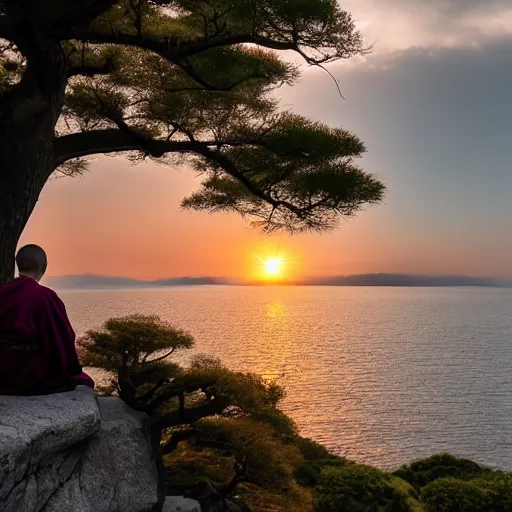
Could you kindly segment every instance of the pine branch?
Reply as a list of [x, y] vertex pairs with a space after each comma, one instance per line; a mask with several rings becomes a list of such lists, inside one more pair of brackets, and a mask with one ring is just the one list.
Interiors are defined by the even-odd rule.
[[138, 397], [138, 400], [145, 402], [153, 398], [153, 397], [157, 391], [161, 389], [166, 385], [170, 383], [171, 382], [167, 379], [162, 379], [148, 391], [144, 394]]
[[201, 91], [207, 90], [219, 92], [229, 92], [238, 86], [243, 84], [250, 80], [255, 80], [259, 79], [263, 80], [267, 78], [267, 75], [260, 73], [254, 73], [234, 82], [228, 86], [224, 87], [214, 87], [208, 84], [202, 87], [193, 87], [173, 88], [169, 88], [163, 89], [167, 92], [174, 93], [186, 92]]
[[212, 149], [227, 146], [233, 146], [250, 144], [264, 146], [264, 142], [260, 140], [218, 141], [196, 141], [195, 139], [187, 141], [179, 141], [147, 139], [137, 135], [124, 123], [124, 129], [97, 130], [64, 136], [56, 139], [55, 146], [55, 162], [56, 168], [67, 160], [94, 154], [139, 150], [158, 158], [168, 153], [177, 152], [194, 153], [202, 156], [211, 162], [217, 164], [228, 174], [239, 181], [256, 197], [266, 202], [275, 208], [284, 207], [302, 219], [309, 215], [310, 209], [302, 209], [285, 200], [277, 200], [256, 184], [241, 171], [233, 161], [220, 151]]
[[144, 151], [156, 158], [161, 157], [168, 153], [197, 153], [199, 149], [214, 147], [238, 146], [247, 144], [251, 145], [263, 145], [263, 141], [255, 139], [196, 141], [197, 140], [180, 141], [164, 140], [144, 138], [131, 130], [127, 132], [120, 129], [111, 128], [85, 131], [57, 137], [54, 144], [54, 164], [55, 168], [71, 159], [92, 155], [128, 151]]
[[[163, 389], [152, 401], [145, 406], [144, 411], [151, 414], [166, 402], [173, 398], [179, 397], [185, 393], [193, 393], [199, 391], [204, 390], [213, 385], [215, 381], [203, 382], [201, 386], [193, 385], [184, 385], [180, 386], [170, 383], [167, 390]], [[180, 400], [180, 407], [184, 407], [183, 406]]]
[[276, 208], [284, 207], [295, 214], [300, 217], [304, 217], [305, 212], [291, 203], [283, 200], [275, 200], [271, 195], [260, 188], [238, 169], [235, 163], [230, 160], [226, 155], [218, 151], [214, 151], [206, 146], [196, 148], [197, 152], [209, 160], [217, 163], [221, 166], [223, 170], [241, 183], [255, 196], [261, 199]]
[[73, 31], [66, 35], [71, 39], [75, 39], [82, 42], [89, 42], [95, 44], [116, 44], [126, 46], [132, 46], [151, 51], [176, 64], [181, 60], [204, 52], [213, 49], [242, 44], [253, 44], [275, 50], [296, 50], [297, 45], [290, 41], [279, 41], [253, 34], [247, 34], [229, 35], [212, 39], [201, 38], [187, 43], [178, 38], [167, 37], [160, 40], [128, 34], [87, 31]]
[[67, 70], [66, 74], [68, 78], [79, 75], [82, 76], [86, 76], [107, 75], [114, 70], [114, 63], [112, 59], [107, 59], [103, 65], [101, 66], [86, 65], [72, 66]]
[[161, 452], [163, 456], [170, 453], [177, 449], [179, 443], [183, 441], [187, 440], [197, 435], [197, 431], [194, 429], [186, 429], [188, 430], [183, 430], [172, 434], [167, 442], [161, 447]]
[[156, 431], [162, 431], [167, 428], [184, 425], [192, 424], [203, 418], [220, 414], [224, 411], [226, 405], [225, 401], [214, 399], [192, 408], [187, 409], [183, 412], [177, 410], [158, 418], [153, 419], [151, 422], [151, 428]]
[[96, 154], [106, 154], [115, 152], [136, 151], [147, 151], [151, 156], [160, 157], [167, 153], [176, 152], [190, 152], [194, 151], [194, 143], [187, 141], [146, 140], [139, 138], [117, 129], [107, 129], [103, 130], [94, 130], [57, 137], [54, 144], [54, 167], [56, 168], [60, 165], [68, 160]]
[[202, 447], [214, 449], [231, 455], [235, 458], [235, 463], [233, 467], [234, 476], [228, 481], [214, 486], [219, 493], [223, 496], [227, 496], [229, 494], [236, 488], [238, 484], [249, 481], [247, 457], [242, 454], [239, 450], [230, 443], [207, 439], [201, 438], [197, 438], [197, 444]]
[[144, 364], [149, 364], [157, 362], [162, 360], [168, 357], [174, 353], [176, 349], [175, 347], [165, 354], [161, 356], [156, 358], [149, 361], [144, 361]]

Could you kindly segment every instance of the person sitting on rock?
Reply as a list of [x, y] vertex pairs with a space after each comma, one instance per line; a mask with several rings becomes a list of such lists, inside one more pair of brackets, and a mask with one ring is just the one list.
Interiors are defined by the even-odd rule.
[[94, 381], [83, 372], [77, 356], [75, 345], [75, 334], [68, 318], [64, 304], [54, 291], [38, 284], [47, 269], [47, 258], [43, 249], [36, 245], [27, 245], [19, 250], [16, 256], [19, 277], [10, 283], [0, 287], [0, 394], [23, 395], [46, 394], [72, 390], [78, 385], [85, 385], [94, 388]]

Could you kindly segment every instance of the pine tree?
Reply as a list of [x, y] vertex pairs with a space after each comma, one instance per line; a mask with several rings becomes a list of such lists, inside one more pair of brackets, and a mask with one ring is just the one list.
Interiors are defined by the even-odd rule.
[[198, 210], [238, 212], [263, 229], [296, 231], [333, 229], [341, 217], [354, 214], [365, 205], [380, 202], [385, 187], [376, 178], [360, 169], [355, 161], [365, 151], [364, 144], [352, 133], [310, 120], [282, 109], [272, 91], [284, 84], [292, 85], [299, 77], [299, 67], [284, 56], [286, 51], [297, 53], [306, 63], [319, 66], [365, 53], [365, 47], [351, 17], [334, 0], [0, 0], [0, 284], [12, 278], [15, 246], [46, 182], [53, 173], [74, 174], [84, 171], [89, 155], [126, 152], [132, 158], [151, 158], [170, 163], [185, 160], [204, 175], [201, 189], [183, 201], [183, 206]]
[[291, 442], [298, 439], [295, 423], [278, 409], [284, 394], [283, 388], [273, 382], [268, 382], [254, 374], [228, 370], [218, 360], [204, 356], [195, 356], [189, 365], [178, 364], [170, 357], [193, 347], [194, 343], [192, 336], [155, 316], [133, 315], [108, 320], [100, 330], [92, 330], [79, 340], [79, 351], [83, 365], [103, 370], [105, 383], [96, 387], [100, 394], [117, 395], [131, 407], [148, 415], [148, 429], [163, 455], [170, 455], [183, 441], [199, 449], [207, 448], [233, 458], [233, 476], [216, 488], [223, 496], [231, 493], [241, 482], [249, 482], [265, 487], [284, 485], [292, 479], [289, 459], [296, 458], [300, 462], [300, 450]]

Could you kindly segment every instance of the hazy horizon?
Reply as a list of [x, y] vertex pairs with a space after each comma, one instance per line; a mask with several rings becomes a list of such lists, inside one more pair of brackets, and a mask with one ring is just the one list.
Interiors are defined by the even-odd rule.
[[[49, 273], [45, 274], [44, 278], [84, 277], [89, 276], [94, 277], [117, 278], [145, 281], [156, 281], [170, 279], [193, 279], [208, 278], [231, 279], [235, 279], [236, 276], [225, 275], [195, 274], [169, 275], [164, 275], [152, 278], [138, 278], [130, 275], [114, 274], [99, 274], [92, 272], [85, 271], [81, 273], [71, 274], [55, 274]], [[393, 272], [370, 272], [366, 273], [354, 273], [349, 274], [341, 273], [312, 275], [303, 275], [296, 279], [308, 279], [327, 278], [378, 275], [421, 277], [428, 277], [432, 278], [439, 277], [459, 277], [479, 279], [511, 279], [504, 276], [500, 276], [478, 275], [474, 276], [462, 274], [427, 273], [423, 274], [417, 273]], [[287, 278], [283, 277], [284, 281]]]
[[313, 275], [381, 273], [439, 274], [512, 278], [512, 240], [508, 234], [508, 221], [512, 216], [509, 138], [512, 109], [508, 86], [512, 81], [512, 66], [502, 65], [512, 53], [512, 4], [504, 0], [435, 0], [426, 4], [417, 0], [384, 0], [377, 5], [370, 0], [347, 0], [343, 6], [352, 13], [374, 50], [370, 58], [331, 65], [328, 70], [338, 78], [345, 100], [341, 99], [330, 76], [319, 70], [305, 68], [301, 81], [292, 88], [282, 88], [278, 93], [282, 106], [332, 125], [349, 129], [365, 141], [368, 151], [360, 165], [378, 176], [389, 188], [383, 203], [342, 224], [338, 231], [325, 235], [263, 236], [234, 215], [209, 215], [181, 211], [179, 202], [200, 184], [194, 173], [186, 168], [170, 169], [151, 162], [134, 166], [122, 157], [97, 157], [91, 165], [91, 173], [78, 180], [58, 179], [48, 182], [20, 243], [38, 243], [48, 250], [51, 275], [90, 273], [132, 276], [139, 279], [193, 275], [226, 275], [247, 279], [259, 272], [261, 255], [285, 253], [288, 265], [282, 277], [293, 279]]
[[504, 278], [476, 277], [457, 275], [387, 274], [389, 273], [322, 276], [311, 276], [295, 279], [280, 278], [275, 280], [234, 278], [229, 276], [182, 276], [143, 280], [120, 275], [101, 275], [85, 273], [83, 274], [56, 276], [45, 276], [42, 283], [57, 288], [64, 289], [105, 287], [112, 288], [167, 286], [207, 286], [216, 285], [239, 286], [266, 285], [303, 286], [364, 286], [377, 287], [382, 286], [415, 287], [465, 287], [469, 286], [500, 287], [512, 287], [512, 280]]

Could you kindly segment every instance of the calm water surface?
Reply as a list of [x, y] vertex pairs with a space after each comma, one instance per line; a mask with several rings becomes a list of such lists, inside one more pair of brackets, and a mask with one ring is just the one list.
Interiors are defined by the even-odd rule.
[[298, 287], [200, 287], [110, 291], [69, 291], [61, 293], [78, 334], [99, 325], [107, 318], [136, 312], [157, 314], [192, 332], [198, 341], [196, 351], [220, 357], [232, 369], [257, 372], [269, 378], [276, 378], [288, 389], [283, 408], [297, 421], [303, 435], [314, 438], [338, 454], [385, 468], [392, 468], [416, 458], [446, 450], [503, 469], [512, 470], [512, 290], [489, 289]]

